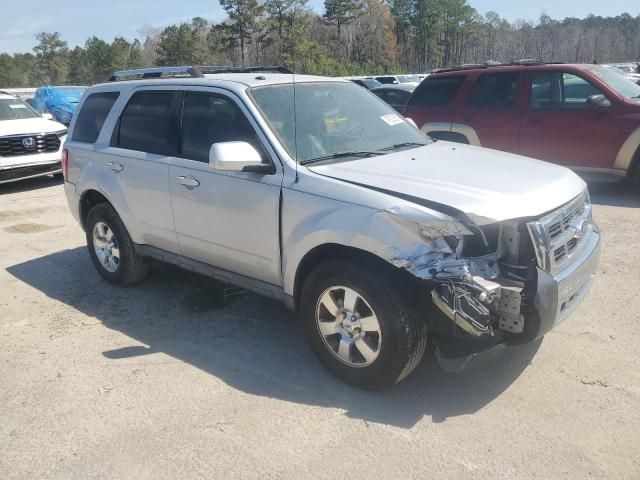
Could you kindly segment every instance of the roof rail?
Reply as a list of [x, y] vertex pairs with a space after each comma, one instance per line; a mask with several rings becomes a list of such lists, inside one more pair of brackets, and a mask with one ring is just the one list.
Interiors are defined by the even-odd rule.
[[509, 63], [511, 65], [536, 65], [544, 63], [542, 62], [538, 59], [529, 58], [525, 58], [525, 59], [516, 60]]
[[242, 73], [268, 72], [275, 73], [292, 74], [292, 71], [282, 66], [267, 66], [245, 67], [221, 66], [177, 66], [175, 67], [154, 67], [139, 69], [116, 71], [109, 78], [108, 82], [139, 79], [151, 79], [158, 78], [179, 77], [202, 78], [205, 74]]
[[108, 81], [110, 82], [126, 80], [141, 79], [163, 78], [172, 77], [181, 77], [202, 78], [203, 74], [196, 67], [186, 66], [181, 66], [177, 67], [157, 67], [129, 70], [117, 71], [112, 74]]
[[204, 74], [238, 73], [256, 73], [260, 72], [269, 73], [273, 73], [292, 74], [293, 72], [289, 69], [283, 66], [272, 66], [264, 66], [244, 67], [222, 66], [201, 66], [195, 67]]
[[532, 66], [537, 65], [560, 64], [564, 62], [545, 62], [535, 59], [519, 59], [521, 60], [512, 61], [508, 63], [502, 63], [492, 60], [485, 61], [481, 64], [465, 64], [441, 69], [435, 70], [431, 73], [438, 73], [459, 71], [468, 70], [515, 66]]

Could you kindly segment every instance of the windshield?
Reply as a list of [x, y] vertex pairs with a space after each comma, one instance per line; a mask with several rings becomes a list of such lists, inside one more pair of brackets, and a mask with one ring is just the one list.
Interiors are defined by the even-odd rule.
[[22, 119], [36, 118], [40, 116], [30, 107], [24, 102], [22, 100], [10, 98], [0, 98], [0, 121]]
[[303, 163], [326, 157], [356, 157], [361, 153], [381, 155], [399, 149], [425, 145], [430, 141], [418, 130], [408, 123], [390, 107], [368, 91], [353, 83], [324, 82], [296, 83], [295, 94], [296, 113], [293, 108], [293, 85], [288, 84], [254, 87], [248, 91], [263, 115], [292, 157]]
[[590, 66], [589, 70], [612, 89], [625, 98], [638, 101], [640, 98], [640, 85], [638, 85], [626, 77], [617, 70], [600, 66]]

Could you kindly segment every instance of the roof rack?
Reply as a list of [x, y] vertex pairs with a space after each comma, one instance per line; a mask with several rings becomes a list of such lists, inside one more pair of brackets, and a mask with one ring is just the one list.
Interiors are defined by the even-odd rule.
[[129, 70], [116, 71], [108, 79], [109, 82], [140, 79], [177, 78], [203, 78], [205, 74], [240, 73], [246, 73], [265, 72], [291, 74], [293, 73], [285, 67], [279, 66], [234, 67], [232, 66], [177, 66], [175, 67], [157, 67]]
[[543, 62], [537, 59], [521, 59], [507, 63], [503, 63], [492, 60], [488, 60], [480, 64], [465, 64], [452, 67], [435, 70], [433, 73], [438, 73], [458, 71], [466, 70], [481, 69], [512, 66], [530, 66], [537, 65], [558, 64], [562, 64], [562, 62]]
[[209, 74], [232, 73], [273, 73], [292, 74], [293, 72], [288, 68], [281, 66], [266, 66], [244, 67], [222, 66], [200, 66], [196, 68], [206, 75]]
[[110, 77], [108, 81], [112, 82], [117, 81], [139, 79], [164, 78], [169, 77], [181, 77], [202, 78], [203, 74], [195, 67], [187, 66], [182, 66], [178, 67], [157, 67], [140, 69], [116, 71]]
[[537, 59], [528, 58], [524, 58], [526, 59], [522, 59], [510, 62], [509, 65], [535, 65], [542, 64], [544, 63]]

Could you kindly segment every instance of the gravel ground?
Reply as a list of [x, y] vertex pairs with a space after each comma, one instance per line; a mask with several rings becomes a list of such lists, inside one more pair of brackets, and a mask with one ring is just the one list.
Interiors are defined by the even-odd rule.
[[81, 229], [68, 212], [61, 184], [51, 178], [0, 186], [0, 473], [1, 479], [186, 478], [300, 478], [587, 479], [640, 479], [640, 294], [640, 247], [640, 193], [617, 186], [592, 186], [595, 216], [604, 234], [603, 258], [592, 292], [572, 317], [538, 343], [480, 365], [461, 375], [442, 374], [429, 356], [405, 382], [380, 393], [363, 392], [344, 385], [327, 373], [310, 353], [293, 315], [277, 304], [246, 293], [222, 308], [216, 296], [219, 289], [208, 279], [156, 264], [148, 281], [128, 289], [113, 288], [101, 280], [90, 261]]

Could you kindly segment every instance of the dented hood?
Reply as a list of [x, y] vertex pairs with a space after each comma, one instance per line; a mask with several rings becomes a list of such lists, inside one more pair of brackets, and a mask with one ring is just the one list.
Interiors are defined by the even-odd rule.
[[475, 222], [479, 224], [524, 217], [538, 216], [556, 208], [576, 197], [585, 189], [585, 182], [567, 168], [516, 155], [488, 149], [441, 141], [426, 146], [385, 155], [309, 167], [313, 172], [394, 194], [395, 193], [454, 208], [465, 213]]

